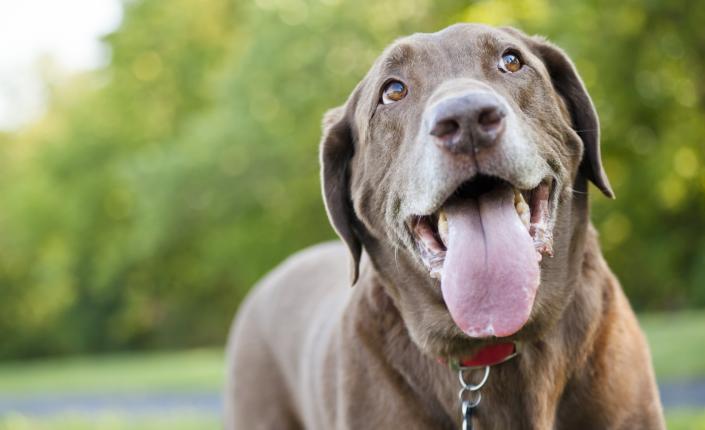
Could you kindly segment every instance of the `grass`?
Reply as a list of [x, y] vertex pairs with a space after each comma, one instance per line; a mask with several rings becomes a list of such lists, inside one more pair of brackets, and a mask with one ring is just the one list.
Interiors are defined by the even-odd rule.
[[[180, 414], [174, 417], [144, 417], [132, 418], [109, 413], [104, 413], [92, 416], [66, 414], [61, 416], [45, 418], [31, 418], [19, 415], [9, 416], [0, 419], [0, 430], [120, 430], [128, 428], [132, 430], [194, 430], [217, 429], [223, 426], [217, 417], [205, 415], [188, 415]], [[670, 430], [705, 430], [705, 411], [683, 410], [667, 411], [667, 425]]]
[[[31, 396], [37, 393], [102, 393], [217, 391], [221, 389], [224, 375], [222, 348], [172, 352], [136, 353], [5, 363], [0, 363], [0, 396]], [[660, 381], [705, 378], [705, 312], [687, 312], [675, 314], [640, 315], [640, 320], [650, 342], [657, 376]], [[170, 415], [128, 415], [118, 412], [103, 411], [89, 415], [67, 413], [53, 416], [31, 417], [15, 414], [0, 416], [0, 430], [81, 430], [85, 429], [106, 430], [122, 429], [149, 430], [171, 429], [176, 430], [216, 429], [221, 427], [219, 417], [202, 412], [180, 411]], [[705, 430], [705, 410], [668, 410], [667, 415], [669, 430]]]
[[50, 359], [24, 362], [3, 363], [0, 367], [0, 394], [7, 393], [17, 395], [37, 393], [72, 392], [88, 393], [95, 392], [146, 392], [219, 390], [224, 377], [223, 360], [223, 351], [219, 349], [200, 349], [187, 351], [148, 353], [132, 353], [59, 359]]
[[666, 417], [667, 419], [667, 425], [669, 430], [705, 430], [705, 410], [674, 410], [672, 411], [667, 411]]
[[59, 416], [40, 418], [28, 417], [21, 415], [11, 415], [4, 417], [0, 417], [0, 430], [122, 430], [126, 429], [135, 430], [194, 430], [217, 429], [223, 427], [218, 417], [204, 414], [192, 413], [180, 413], [173, 416], [161, 417], [128, 417], [114, 413], [107, 412], [88, 416], [84, 415], [67, 413]]
[[[125, 429], [138, 430], [201, 430], [222, 428], [222, 423], [218, 417], [204, 414], [196, 414], [180, 413], [170, 417], [131, 417], [107, 412], [89, 416], [77, 414], [66, 414], [58, 416], [40, 418], [15, 415], [0, 417], [0, 430], [121, 430]], [[666, 412], [667, 425], [670, 430], [705, 430], [705, 411], [689, 410], [676, 410]]]
[[[223, 362], [223, 352], [220, 348], [170, 352], [129, 353], [99, 356], [39, 360], [24, 362], [8, 362], [0, 364], [0, 394], [22, 394], [62, 392], [132, 392], [195, 391], [216, 391], [220, 389], [224, 377]], [[696, 378], [705, 378], [705, 311], [670, 314], [652, 314], [640, 316], [640, 320], [649, 340], [657, 376], [660, 381]]]
[[[54, 393], [132, 393], [220, 391], [224, 376], [222, 348], [184, 351], [114, 354], [110, 355], [41, 360], [0, 364], [0, 396], [29, 397], [39, 393], [43, 395]], [[40, 416], [27, 416], [19, 414], [0, 415], [0, 430], [168, 430], [198, 430], [223, 428], [219, 416], [200, 411], [176, 411], [164, 413], [131, 415], [120, 411], [102, 411], [88, 414], [67, 412], [58, 415]]]
[[679, 380], [695, 378], [705, 379], [705, 311], [695, 312], [691, 311], [678, 313], [642, 315], [640, 321], [647, 335], [651, 349], [657, 378], [661, 381], [678, 379]]

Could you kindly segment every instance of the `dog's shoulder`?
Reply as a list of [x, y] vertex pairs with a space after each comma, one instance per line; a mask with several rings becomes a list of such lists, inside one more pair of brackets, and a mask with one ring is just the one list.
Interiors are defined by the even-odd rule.
[[343, 284], [347, 283], [347, 269], [348, 255], [345, 246], [339, 241], [331, 241], [314, 245], [292, 254], [264, 277], [254, 288], [258, 290], [266, 290], [274, 288], [279, 288], [278, 285], [283, 284], [288, 288], [294, 288], [298, 285], [309, 285], [320, 282], [324, 283]]
[[290, 324], [301, 315], [301, 319], [315, 304], [333, 296], [344, 294], [349, 290], [348, 279], [348, 252], [342, 243], [336, 241], [318, 244], [304, 249], [290, 256], [267, 274], [255, 285], [241, 306], [239, 312], [246, 312], [256, 318], [262, 318], [270, 323], [277, 323], [281, 316], [288, 320]]

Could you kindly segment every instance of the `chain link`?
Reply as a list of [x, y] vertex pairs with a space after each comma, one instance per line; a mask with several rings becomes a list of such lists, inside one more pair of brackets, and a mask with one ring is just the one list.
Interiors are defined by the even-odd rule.
[[458, 394], [461, 410], [462, 426], [462, 430], [472, 430], [472, 417], [475, 409], [479, 404], [482, 397], [479, 390], [484, 386], [488, 379], [490, 371], [490, 367], [485, 365], [483, 377], [480, 382], [476, 384], [469, 384], [465, 379], [464, 372], [469, 371], [477, 370], [477, 368], [458, 367], [458, 376], [461, 387]]

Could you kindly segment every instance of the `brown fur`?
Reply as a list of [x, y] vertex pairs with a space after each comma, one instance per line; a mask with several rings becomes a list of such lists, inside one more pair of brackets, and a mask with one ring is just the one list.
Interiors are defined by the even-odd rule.
[[[227, 429], [456, 429], [460, 424], [457, 375], [438, 363], [435, 357], [468, 355], [489, 341], [467, 337], [451, 321], [437, 285], [420, 262], [404, 219], [414, 213], [429, 209], [459, 183], [477, 173], [509, 176], [514, 183], [528, 183], [531, 170], [550, 172], [558, 185], [554, 256], [541, 262], [541, 283], [528, 324], [510, 339], [523, 341], [520, 356], [493, 368], [474, 422], [478, 429], [665, 429], [647, 344], [624, 294], [601, 255], [596, 233], [588, 220], [587, 181], [592, 181], [605, 195], [613, 195], [600, 161], [599, 126], [594, 108], [569, 58], [559, 49], [540, 38], [528, 37], [515, 30], [458, 24], [438, 33], [414, 35], [394, 43], [378, 60], [345, 105], [326, 114], [321, 151], [324, 197], [331, 222], [347, 246], [326, 243], [294, 255], [260, 282], [242, 306], [232, 328], [228, 346], [225, 418]], [[476, 156], [471, 165], [455, 159], [448, 161], [428, 148], [422, 120], [431, 103], [461, 88], [491, 90], [506, 100], [514, 114], [515, 126], [527, 140], [512, 150], [509, 143]], [[410, 82], [408, 99], [393, 108], [378, 106], [380, 87], [390, 75]], [[495, 65], [506, 45], [520, 51], [529, 69], [512, 77], [496, 73]], [[350, 273], [355, 287], [348, 289]]]

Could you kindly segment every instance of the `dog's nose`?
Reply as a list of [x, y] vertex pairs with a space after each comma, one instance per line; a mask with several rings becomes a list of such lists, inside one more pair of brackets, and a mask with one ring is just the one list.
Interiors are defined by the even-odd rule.
[[500, 138], [505, 128], [505, 120], [506, 112], [504, 107], [496, 96], [485, 92], [477, 92], [446, 98], [432, 106], [429, 112], [429, 123], [430, 133], [434, 138], [434, 142], [441, 147], [453, 153], [466, 153], [494, 145]]

